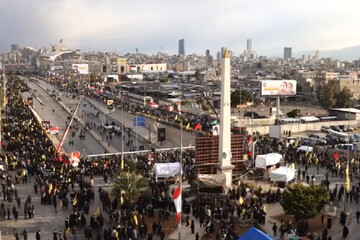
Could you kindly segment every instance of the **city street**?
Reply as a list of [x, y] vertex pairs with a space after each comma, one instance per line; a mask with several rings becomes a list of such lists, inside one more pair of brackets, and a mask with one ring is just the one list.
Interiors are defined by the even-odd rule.
[[[34, 205], [34, 218], [25, 220], [24, 215], [23, 206], [24, 202], [21, 202], [21, 209], [19, 209], [19, 218], [16, 223], [12, 215], [10, 220], [5, 220], [0, 222], [1, 240], [10, 240], [14, 239], [14, 232], [19, 231], [21, 235], [25, 228], [28, 234], [28, 239], [35, 239], [35, 232], [40, 229], [41, 233], [42, 239], [52, 239], [53, 231], [64, 231], [65, 227], [65, 219], [72, 211], [72, 207], [69, 206], [68, 210], [59, 208], [57, 214], [52, 205], [42, 205], [40, 201], [40, 195], [34, 193], [33, 186], [34, 178], [31, 178], [31, 182], [24, 184], [16, 184], [15, 186], [18, 191], [18, 196], [24, 201], [30, 194]], [[105, 185], [102, 177], [95, 177], [94, 180], [96, 185], [95, 194], [95, 201], [90, 206], [89, 214], [87, 217], [87, 223], [90, 217], [101, 204], [97, 189], [100, 187], [110, 191], [111, 184]], [[78, 230], [78, 240], [85, 240], [82, 230]], [[16, 204], [15, 200], [11, 203], [3, 202], [11, 207]], [[80, 190], [77, 183], [74, 190]], [[89, 176], [85, 179], [89, 180]], [[69, 239], [71, 239], [69, 235]]]

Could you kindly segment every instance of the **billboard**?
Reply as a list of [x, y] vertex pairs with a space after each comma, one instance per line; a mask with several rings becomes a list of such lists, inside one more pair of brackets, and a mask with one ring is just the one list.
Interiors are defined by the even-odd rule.
[[84, 74], [88, 74], [89, 72], [88, 64], [72, 64], [72, 71], [73, 69], [75, 73]]
[[264, 96], [289, 96], [296, 95], [296, 80], [263, 80], [265, 81], [261, 81], [261, 95]]
[[117, 65], [119, 66], [126, 65], [126, 60], [128, 59], [124, 58], [118, 58]]
[[164, 128], [158, 128], [158, 141], [161, 142], [166, 140], [166, 129]]

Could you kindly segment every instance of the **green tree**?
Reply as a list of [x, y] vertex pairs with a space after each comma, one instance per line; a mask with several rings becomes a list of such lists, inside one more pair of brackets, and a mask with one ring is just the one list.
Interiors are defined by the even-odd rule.
[[318, 87], [317, 91], [317, 95], [320, 105], [326, 109], [328, 109], [336, 105], [336, 99], [337, 91], [338, 91], [333, 84], [329, 83], [329, 84], [319, 87]]
[[169, 80], [168, 76], [164, 76], [161, 80], [161, 82], [165, 83], [169, 82]]
[[288, 185], [282, 194], [282, 198], [280, 203], [283, 208], [285, 213], [288, 214], [294, 215], [296, 222], [304, 229], [298, 229], [306, 232], [307, 228], [307, 220], [314, 217], [319, 214], [325, 205], [325, 204], [329, 202], [329, 194], [325, 186], [311, 184], [307, 186], [300, 183], [294, 183]]
[[231, 93], [231, 106], [234, 107], [235, 107], [240, 104], [244, 104], [252, 101], [252, 93], [248, 91], [242, 90], [236, 90], [236, 91]]
[[131, 204], [132, 204], [141, 196], [142, 190], [148, 186], [148, 179], [139, 174], [138, 174], [134, 172], [121, 172], [117, 177], [113, 184], [113, 186], [115, 190], [115, 192], [119, 198], [119, 200], [122, 196], [126, 202], [127, 201]]
[[194, 73], [196, 80], [198, 80], [199, 82], [201, 75], [201, 73], [199, 69], [198, 68], [195, 72], [195, 75]]
[[345, 87], [337, 94], [336, 99], [336, 107], [342, 108], [349, 107], [350, 107], [350, 102], [353, 95], [350, 90], [349, 88]]

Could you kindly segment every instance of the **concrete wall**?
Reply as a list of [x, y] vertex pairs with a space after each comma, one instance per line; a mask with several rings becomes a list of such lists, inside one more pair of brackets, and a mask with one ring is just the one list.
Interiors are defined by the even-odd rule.
[[[349, 125], [349, 121], [348, 120], [344, 121], [321, 122], [302, 124], [291, 124], [279, 125], [281, 126], [280, 130], [282, 135], [284, 131], [291, 131], [291, 133], [296, 133], [310, 131], [321, 131], [321, 127], [324, 126], [337, 125], [335, 126], [344, 125]], [[261, 134], [269, 134], [269, 131], [270, 127], [268, 126], [254, 126], [254, 131], [256, 132], [257, 131]], [[355, 127], [359, 125], [360, 125], [360, 121], [358, 120], [351, 120], [350, 122], [350, 126]], [[251, 125], [247, 125], [247, 131], [250, 135], [251, 131]]]

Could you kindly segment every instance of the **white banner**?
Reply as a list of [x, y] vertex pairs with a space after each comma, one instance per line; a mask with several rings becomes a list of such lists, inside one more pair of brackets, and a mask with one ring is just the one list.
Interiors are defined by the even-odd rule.
[[296, 95], [296, 80], [264, 80], [262, 81], [261, 82], [261, 95], [264, 96], [289, 96]]

